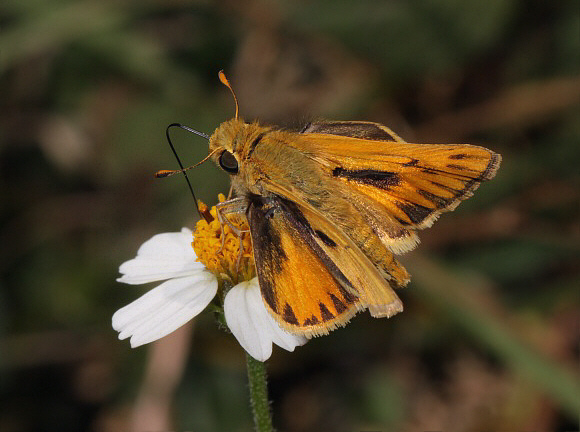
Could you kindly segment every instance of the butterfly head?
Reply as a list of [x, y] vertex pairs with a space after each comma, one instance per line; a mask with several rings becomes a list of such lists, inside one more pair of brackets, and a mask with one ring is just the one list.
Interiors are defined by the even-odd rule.
[[218, 127], [210, 138], [209, 143], [209, 150], [213, 160], [218, 166], [229, 174], [234, 175], [238, 174], [242, 160], [242, 156], [241, 151], [243, 148], [244, 139], [247, 134], [247, 126], [245, 122], [239, 119], [234, 118], [223, 123]]
[[256, 122], [248, 123], [239, 117], [239, 107], [237, 98], [232, 88], [223, 71], [219, 71], [219, 79], [224, 85], [228, 87], [233, 97], [235, 105], [235, 117], [221, 124], [215, 131], [209, 140], [209, 149], [211, 157], [217, 165], [231, 176], [235, 187], [239, 189], [238, 185], [253, 183], [254, 175], [248, 171], [250, 164], [246, 163], [250, 158], [252, 153], [269, 128], [261, 126]]

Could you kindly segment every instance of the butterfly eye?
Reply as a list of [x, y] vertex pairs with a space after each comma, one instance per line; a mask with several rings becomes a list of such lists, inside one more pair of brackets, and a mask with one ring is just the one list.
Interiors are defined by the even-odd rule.
[[219, 162], [221, 168], [230, 173], [234, 174], [238, 173], [238, 163], [236, 159], [233, 154], [226, 150], [220, 155]]

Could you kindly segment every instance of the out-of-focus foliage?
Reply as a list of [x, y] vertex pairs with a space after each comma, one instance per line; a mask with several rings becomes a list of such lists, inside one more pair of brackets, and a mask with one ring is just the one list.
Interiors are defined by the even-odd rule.
[[[230, 94], [217, 80], [217, 70], [226, 69], [239, 98], [242, 116], [290, 126], [318, 117], [386, 123], [410, 142], [476, 142], [503, 154], [504, 161], [496, 179], [480, 188], [475, 197], [425, 231], [421, 248], [402, 258], [415, 278], [402, 295], [406, 312], [386, 321], [359, 315], [346, 327], [290, 353], [277, 350], [269, 363], [275, 425], [285, 431], [428, 430], [463, 431], [502, 430], [577, 431], [580, 393], [578, 368], [580, 257], [580, 12], [576, 1], [538, 2], [507, 0], [349, 1], [190, 1], [4, 0], [0, 6], [0, 245], [0, 431], [162, 430], [238, 431], [251, 429], [243, 353], [231, 336], [218, 329], [209, 313], [196, 320], [192, 333], [180, 332], [153, 346], [132, 350], [110, 328], [111, 313], [145, 291], [116, 283], [117, 265], [133, 256], [138, 246], [156, 232], [176, 231], [195, 222], [194, 205], [182, 179], [153, 180], [153, 171], [177, 166], [165, 141], [164, 128], [177, 121], [208, 133], [234, 113]], [[190, 173], [199, 197], [210, 204], [228, 188], [227, 178], [209, 163]], [[192, 164], [207, 154], [207, 142], [179, 130], [173, 136], [185, 164]]]

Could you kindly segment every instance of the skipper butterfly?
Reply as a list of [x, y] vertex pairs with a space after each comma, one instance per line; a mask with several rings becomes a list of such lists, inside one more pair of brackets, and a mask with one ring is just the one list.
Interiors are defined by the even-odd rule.
[[431, 145], [407, 143], [388, 128], [378, 123], [358, 121], [310, 122], [298, 133], [243, 121], [238, 115], [237, 99], [225, 75], [220, 71], [220, 80], [231, 90], [236, 106], [236, 117], [221, 124], [209, 139], [210, 156], [218, 166], [230, 175], [235, 197], [217, 205], [220, 222], [228, 223], [227, 214], [244, 214], [248, 221], [261, 293], [266, 307], [282, 328], [292, 333], [310, 337], [324, 334], [346, 323], [357, 312], [367, 309], [373, 317], [389, 317], [403, 310], [403, 306], [395, 291], [409, 283], [409, 274], [394, 256], [413, 249], [419, 242], [417, 232], [432, 225], [441, 213], [454, 210], [462, 200], [469, 198], [481, 183], [493, 178], [500, 164], [501, 156], [483, 147], [460, 144], [443, 144]]

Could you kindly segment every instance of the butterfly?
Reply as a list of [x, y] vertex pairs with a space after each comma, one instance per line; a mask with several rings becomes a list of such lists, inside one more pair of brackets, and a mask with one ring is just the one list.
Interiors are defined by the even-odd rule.
[[481, 183], [494, 177], [501, 161], [501, 155], [475, 145], [440, 144], [432, 145], [407, 143], [387, 127], [377, 123], [360, 121], [324, 121], [308, 123], [300, 132], [292, 132], [254, 122], [248, 123], [239, 118], [237, 98], [224, 74], [220, 72], [220, 80], [231, 90], [236, 106], [236, 117], [221, 124], [209, 138], [210, 157], [230, 178], [235, 197], [218, 205], [218, 214], [226, 224], [228, 214], [244, 214], [249, 226], [260, 289], [265, 306], [281, 327], [292, 333], [309, 337], [321, 335], [346, 324], [353, 315], [367, 309], [373, 317], [390, 317], [404, 309], [395, 291], [409, 283], [410, 276], [394, 256], [414, 249], [419, 242], [418, 231], [431, 226], [441, 213], [454, 210], [460, 202], [470, 197]]

